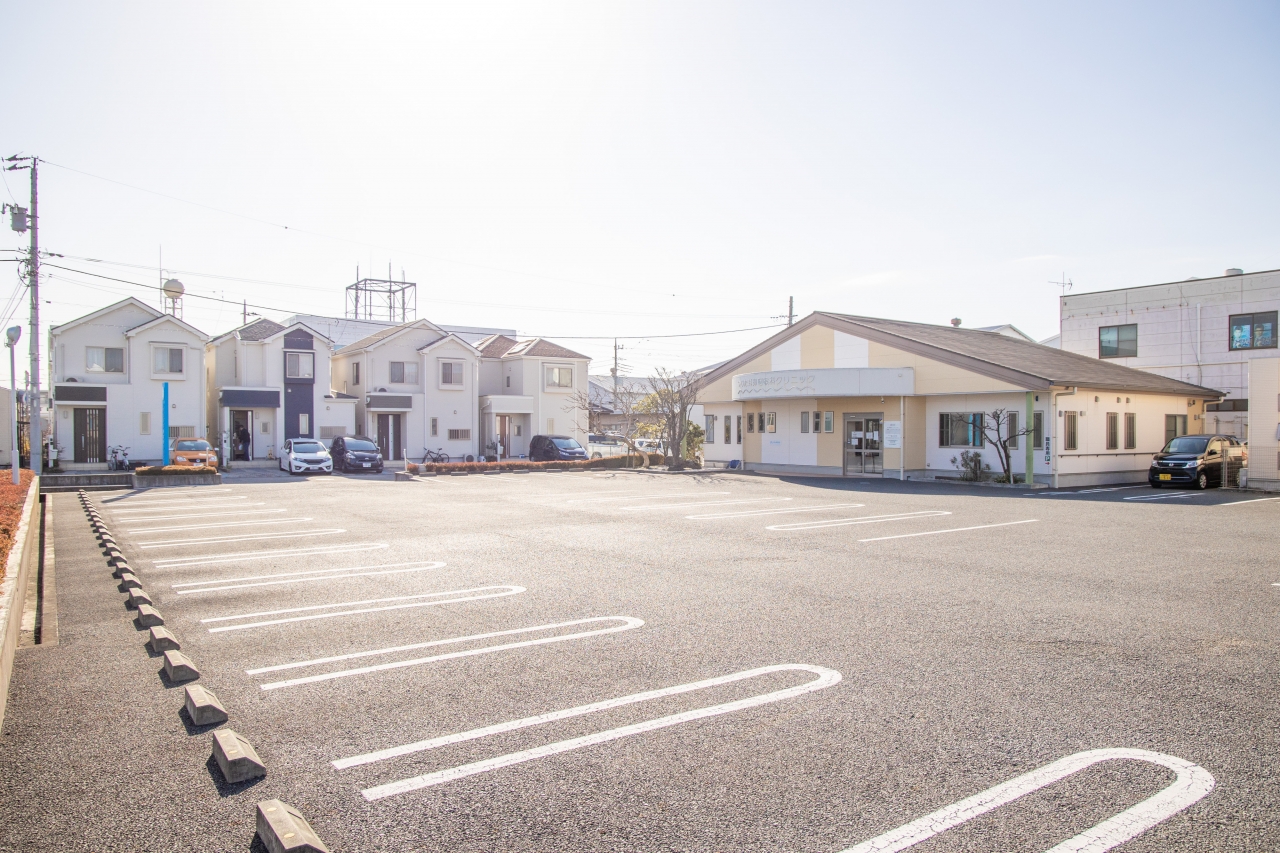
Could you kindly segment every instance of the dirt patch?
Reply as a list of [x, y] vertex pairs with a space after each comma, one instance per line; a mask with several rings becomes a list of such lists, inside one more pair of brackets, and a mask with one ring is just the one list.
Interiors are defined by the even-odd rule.
[[33, 477], [32, 470], [20, 470], [20, 484], [14, 485], [11, 481], [11, 474], [6, 473], [0, 486], [0, 553], [7, 556], [13, 544], [13, 540], [21, 521], [23, 508]]

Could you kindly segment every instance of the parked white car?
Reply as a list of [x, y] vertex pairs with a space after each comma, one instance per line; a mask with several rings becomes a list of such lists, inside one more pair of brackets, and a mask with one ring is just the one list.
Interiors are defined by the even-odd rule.
[[292, 474], [305, 473], [320, 473], [333, 474], [333, 461], [329, 452], [321, 442], [316, 439], [288, 439], [284, 444], [280, 458], [280, 469]]
[[648, 453], [654, 453], [666, 455], [665, 442], [658, 439], [641, 438], [633, 440], [637, 447]]
[[618, 436], [609, 434], [590, 434], [587, 447], [589, 458], [600, 458], [621, 455], [629, 452], [629, 448]]

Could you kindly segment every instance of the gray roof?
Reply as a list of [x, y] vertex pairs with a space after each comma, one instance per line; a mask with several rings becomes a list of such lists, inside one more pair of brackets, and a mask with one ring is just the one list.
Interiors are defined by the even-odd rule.
[[261, 318], [240, 328], [236, 331], [240, 340], [249, 341], [263, 341], [285, 329], [286, 327], [269, 319]]
[[767, 352], [782, 341], [816, 325], [827, 326], [862, 338], [1030, 390], [1047, 390], [1052, 387], [1076, 386], [1084, 388], [1171, 394], [1207, 398], [1223, 397], [1222, 392], [1103, 360], [1046, 346], [996, 332], [822, 312], [815, 312], [787, 329], [709, 373], [706, 379], [715, 380]]

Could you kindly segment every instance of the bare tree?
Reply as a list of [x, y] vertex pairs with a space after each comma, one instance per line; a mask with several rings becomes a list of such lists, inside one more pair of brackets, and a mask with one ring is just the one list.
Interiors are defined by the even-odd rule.
[[[575, 391], [568, 399], [562, 410], [574, 417], [575, 424], [580, 430], [585, 428], [588, 436], [605, 432], [600, 422], [603, 415], [614, 413], [598, 396], [586, 391]], [[648, 468], [648, 455], [634, 443], [630, 437], [626, 434], [617, 436], [629, 449], [629, 454], [639, 457], [639, 467]]]
[[684, 467], [685, 443], [689, 433], [689, 410], [696, 403], [700, 377], [696, 374], [688, 373], [675, 374], [661, 368], [649, 379], [650, 393], [643, 398], [638, 406], [642, 414], [654, 414], [661, 435], [667, 445], [671, 469], [678, 470]]
[[1020, 437], [1029, 435], [1033, 430], [1032, 424], [1024, 424], [1019, 428], [1010, 428], [1018, 419], [1018, 411], [1000, 407], [982, 416], [982, 430], [985, 441], [994, 446], [1004, 475], [1004, 482], [1012, 483], [1010, 444]]

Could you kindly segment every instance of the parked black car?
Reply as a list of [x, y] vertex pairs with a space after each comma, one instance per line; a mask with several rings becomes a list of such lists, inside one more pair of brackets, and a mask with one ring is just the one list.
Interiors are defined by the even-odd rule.
[[330, 451], [335, 471], [370, 471], [374, 473], [382, 473], [384, 465], [383, 458], [375, 442], [367, 437], [359, 436], [346, 436], [333, 439]]
[[1148, 476], [1149, 485], [1156, 488], [1166, 485], [1190, 485], [1204, 490], [1211, 485], [1219, 486], [1223, 485], [1223, 468], [1228, 458], [1236, 459], [1245, 457], [1245, 448], [1236, 437], [1222, 434], [1183, 435], [1170, 440], [1163, 450], [1154, 455]]
[[532, 437], [529, 450], [529, 458], [534, 461], [560, 461], [583, 460], [588, 458], [586, 450], [572, 437], [558, 435], [537, 435]]

